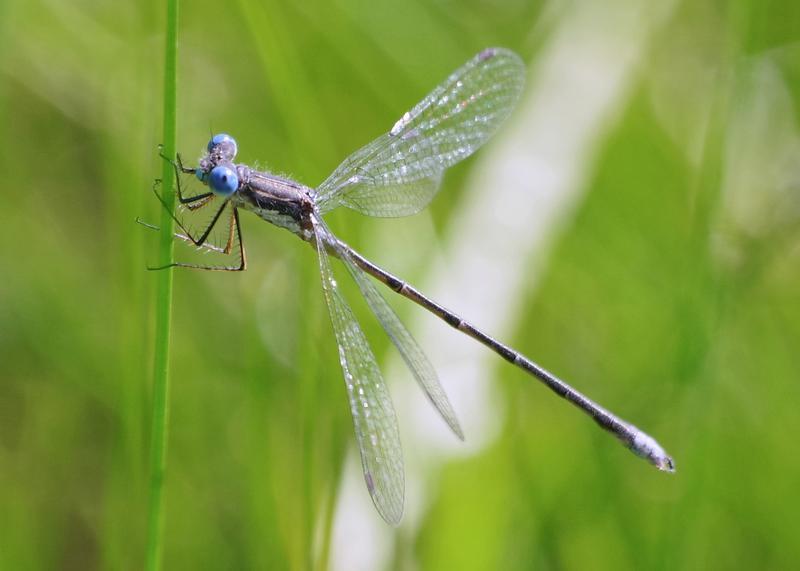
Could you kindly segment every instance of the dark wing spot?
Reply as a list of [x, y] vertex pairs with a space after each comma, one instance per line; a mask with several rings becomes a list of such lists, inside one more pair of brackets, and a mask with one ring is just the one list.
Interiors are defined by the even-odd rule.
[[496, 48], [487, 48], [480, 52], [478, 57], [479, 61], [485, 61], [495, 56], [497, 52]]

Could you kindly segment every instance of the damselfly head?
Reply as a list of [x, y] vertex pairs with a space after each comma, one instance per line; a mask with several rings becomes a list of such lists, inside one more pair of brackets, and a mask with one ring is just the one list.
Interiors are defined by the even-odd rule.
[[234, 138], [225, 133], [221, 133], [213, 136], [207, 144], [207, 154], [200, 159], [199, 164], [194, 173], [198, 180], [207, 185], [217, 194], [224, 196], [229, 196], [238, 189], [239, 180], [236, 167], [232, 163], [239, 149]]

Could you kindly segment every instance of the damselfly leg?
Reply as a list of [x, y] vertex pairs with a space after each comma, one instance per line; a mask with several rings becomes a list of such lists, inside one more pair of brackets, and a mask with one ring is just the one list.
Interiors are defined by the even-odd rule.
[[[163, 207], [169, 214], [182, 233], [175, 233], [176, 237], [201, 249], [227, 255], [231, 254], [236, 243], [239, 263], [234, 265], [216, 265], [181, 262], [177, 262], [155, 267], [148, 266], [148, 270], [158, 270], [174, 267], [182, 267], [214, 271], [244, 271], [246, 267], [246, 255], [244, 250], [238, 213], [237, 208], [230, 204], [229, 200], [224, 200], [205, 227], [200, 236], [195, 236], [182, 219], [175, 214], [158, 191], [160, 180], [156, 180], [153, 186], [153, 192]], [[216, 195], [212, 191], [188, 197], [184, 196], [181, 179], [181, 174], [194, 174], [196, 169], [184, 167], [179, 153], [174, 161], [160, 151], [160, 156], [173, 166], [175, 174], [176, 193], [180, 204], [191, 212], [195, 212], [212, 203]], [[227, 218], [228, 222], [227, 239], [224, 247], [208, 242], [209, 237], [221, 218]], [[222, 217], [226, 210], [230, 213]]]

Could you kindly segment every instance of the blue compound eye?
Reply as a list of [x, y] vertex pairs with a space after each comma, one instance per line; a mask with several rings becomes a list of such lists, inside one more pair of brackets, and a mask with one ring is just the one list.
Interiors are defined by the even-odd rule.
[[210, 173], [208, 177], [208, 183], [212, 190], [216, 193], [227, 197], [237, 190], [239, 182], [236, 172], [231, 165], [217, 165]]
[[210, 152], [213, 148], [223, 142], [228, 141], [236, 145], [235, 140], [231, 136], [226, 133], [221, 133], [213, 136], [209, 141], [206, 149]]
[[216, 149], [217, 149], [221, 156], [227, 160], [233, 160], [238, 152], [238, 147], [234, 138], [225, 133], [220, 133], [212, 137], [208, 143], [207, 148], [209, 153]]

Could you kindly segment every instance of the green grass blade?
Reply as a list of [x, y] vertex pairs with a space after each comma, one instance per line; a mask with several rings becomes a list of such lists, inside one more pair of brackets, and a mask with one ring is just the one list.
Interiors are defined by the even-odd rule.
[[[160, 569], [164, 526], [163, 487], [167, 456], [169, 379], [168, 375], [169, 359], [173, 273], [170, 268], [157, 273], [156, 328], [154, 358], [151, 438], [150, 499], [148, 519], [147, 554], [146, 569], [153, 571]], [[163, 118], [163, 151], [168, 156], [174, 156], [176, 148], [177, 64], [177, 38], [178, 0], [167, 0]], [[167, 208], [161, 209], [161, 227], [159, 247], [159, 265], [167, 265], [173, 261], [173, 221], [170, 215], [175, 206], [174, 175], [171, 165], [164, 160], [162, 176], [162, 191]]]

